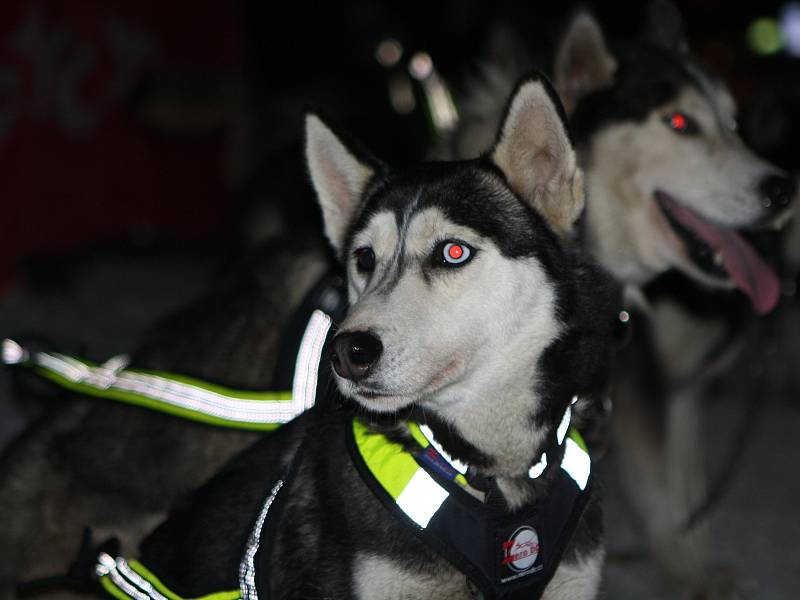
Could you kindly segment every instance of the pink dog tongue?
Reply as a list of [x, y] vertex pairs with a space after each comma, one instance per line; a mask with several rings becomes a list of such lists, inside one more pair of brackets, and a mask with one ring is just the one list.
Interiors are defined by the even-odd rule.
[[669, 198], [665, 198], [673, 215], [681, 224], [694, 232], [714, 250], [721, 254], [724, 266], [734, 282], [750, 299], [754, 309], [760, 315], [766, 314], [774, 308], [779, 299], [780, 285], [776, 274], [760, 257], [749, 243], [733, 230], [716, 226], [694, 212]]

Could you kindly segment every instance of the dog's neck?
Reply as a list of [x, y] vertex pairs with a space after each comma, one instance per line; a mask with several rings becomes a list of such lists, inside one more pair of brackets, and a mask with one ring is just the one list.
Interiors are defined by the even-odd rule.
[[[526, 464], [524, 471], [520, 471], [515, 467], [513, 474], [498, 464], [496, 455], [492, 455], [480, 450], [460, 434], [456, 426], [446, 423], [436, 416], [424, 413], [411, 417], [416, 421], [428, 425], [436, 440], [450, 457], [468, 465], [474, 474], [484, 477], [492, 477], [509, 508], [515, 510], [531, 502], [539, 492], [542, 481], [532, 482], [529, 472], [531, 466], [541, 460], [542, 453], [548, 449], [554, 437], [554, 429], [548, 425], [528, 430], [536, 432], [528, 439], [523, 439], [521, 444], [526, 449], [513, 458], [513, 463], [521, 465]], [[501, 448], [503, 458], [510, 464], [508, 448]], [[484, 499], [482, 492], [478, 497]]]
[[537, 463], [551, 442], [557, 424], [549, 413], [549, 404], [542, 395], [537, 365], [543, 352], [557, 336], [558, 328], [556, 324], [537, 323], [504, 341], [502, 353], [490, 348], [474, 362], [481, 364], [470, 376], [440, 392], [434, 400], [421, 403], [425, 414], [434, 415], [430, 423], [434, 434], [447, 452], [453, 457], [472, 465], [480, 475], [494, 478], [510, 506], [514, 508], [525, 503], [533, 492], [528, 472], [532, 465]]

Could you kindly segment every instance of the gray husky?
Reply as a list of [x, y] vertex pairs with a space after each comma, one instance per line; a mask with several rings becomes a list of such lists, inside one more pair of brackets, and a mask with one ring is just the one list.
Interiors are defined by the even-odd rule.
[[[592, 599], [597, 595], [603, 560], [600, 514], [595, 498], [570, 517], [573, 535], [542, 537], [502, 560], [505, 537], [457, 528], [466, 510], [489, 511], [501, 520], [516, 518], [546, 496], [557, 498], [551, 509], [566, 503], [558, 483], [557, 431], [573, 399], [603, 393], [610, 357], [614, 289], [610, 279], [573, 250], [570, 236], [583, 208], [583, 183], [556, 95], [544, 80], [535, 74], [522, 81], [512, 96], [493, 147], [477, 160], [424, 164], [398, 171], [387, 167], [351, 145], [314, 114], [306, 119], [306, 157], [324, 217], [325, 232], [345, 270], [350, 309], [332, 341], [334, 378], [346, 405], [326, 413], [317, 407], [240, 454], [142, 544], [141, 566], [103, 554], [99, 573], [124, 596], [150, 597], [151, 572], [173, 593], [189, 598], [237, 588], [243, 598], [357, 598], [384, 599], [473, 598], [479, 587], [486, 598]], [[418, 497], [382, 506], [383, 491], [370, 490], [369, 459], [351, 459], [362, 435], [380, 445], [378, 467], [394, 460], [398, 446], [413, 452], [416, 444], [408, 423], [427, 425], [448, 461], [461, 461], [468, 484], [447, 489], [461, 500], [450, 508], [420, 509], [437, 497], [440, 484], [424, 474]], [[484, 543], [489, 545], [487, 573], [508, 573], [498, 584], [477, 584], [455, 557]], [[530, 474], [545, 452], [551, 458], [541, 475]], [[541, 553], [548, 552], [556, 564], [534, 568]], [[462, 540], [440, 552], [434, 542]], [[393, 482], [399, 471], [393, 466], [388, 475]]]
[[[682, 588], [706, 587], [710, 578], [701, 526], [690, 534], [683, 532], [695, 508], [704, 501], [700, 402], [703, 383], [729, 365], [739, 347], [735, 334], [749, 315], [769, 312], [779, 300], [778, 276], [744, 236], [745, 232], [778, 229], [787, 219], [798, 188], [793, 178], [750, 152], [736, 133], [736, 104], [724, 84], [688, 56], [679, 17], [669, 5], [655, 2], [649, 41], [610, 50], [596, 21], [586, 12], [578, 12], [569, 23], [555, 57], [554, 79], [573, 123], [578, 160], [586, 173], [587, 205], [581, 233], [584, 248], [626, 286], [629, 305], [623, 319], [635, 311], [633, 340], [621, 358], [614, 382], [615, 421], [624, 481], [643, 522], [645, 533], [661, 563]], [[493, 65], [466, 95], [461, 123], [449, 143], [449, 156], [470, 157], [480, 151], [495, 123], [524, 56]]]

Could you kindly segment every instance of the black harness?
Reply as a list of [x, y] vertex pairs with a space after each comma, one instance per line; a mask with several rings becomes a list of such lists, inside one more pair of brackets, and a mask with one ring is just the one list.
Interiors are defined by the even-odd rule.
[[[577, 438], [553, 439], [547, 454], [550, 462], [541, 478], [546, 493], [540, 494], [530, 505], [510, 512], [492, 479], [472, 483], [486, 494], [483, 503], [465, 490], [450, 462], [430, 444], [411, 451], [401, 450], [411, 458], [447, 496], [424, 527], [414, 521], [376, 476], [353, 432], [353, 420], [342, 417], [342, 411], [332, 411], [342, 403], [330, 380], [330, 371], [326, 364], [318, 371], [316, 403], [311, 411], [323, 411], [339, 424], [332, 432], [345, 436], [351, 459], [363, 482], [381, 502], [388, 512], [428, 546], [466, 576], [485, 599], [538, 599], [555, 573], [568, 544], [575, 532], [591, 494], [592, 479], [589, 474], [580, 486], [564, 467], [566, 453]], [[281, 491], [290, 487], [305, 447], [301, 443], [284, 475], [272, 484], [263, 499], [258, 514], [252, 517], [252, 527], [239, 563], [239, 590], [243, 600], [269, 599], [269, 573], [255, 568], [256, 564], [268, 564], [288, 494]], [[307, 296], [285, 330], [281, 347], [286, 349], [277, 366], [273, 383], [278, 390], [291, 387], [294, 363], [304, 328], [314, 310], [322, 310], [336, 321], [341, 319], [346, 309], [346, 298], [341, 277], [328, 274], [318, 282]], [[159, 599], [165, 595], [148, 577], [148, 572], [135, 571], [136, 562], [110, 556], [107, 542], [100, 551], [96, 571], [104, 588], [113, 595]], [[334, 334], [331, 330], [325, 342], [327, 347]], [[223, 593], [232, 598], [234, 589]], [[230, 564], [232, 560], [225, 558], [221, 563]], [[27, 592], [37, 587], [28, 585]]]

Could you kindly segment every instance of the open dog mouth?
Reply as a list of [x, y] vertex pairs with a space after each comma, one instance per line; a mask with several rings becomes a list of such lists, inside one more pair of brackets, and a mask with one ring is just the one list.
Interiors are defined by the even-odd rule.
[[656, 189], [654, 195], [663, 213], [673, 229], [684, 242], [691, 259], [696, 266], [709, 275], [719, 278], [730, 279], [736, 287], [748, 296], [756, 313], [765, 314], [771, 311], [778, 302], [780, 291], [780, 283], [774, 271], [758, 254], [751, 244], [739, 233], [734, 230], [714, 223], [679, 202], [665, 192]]

